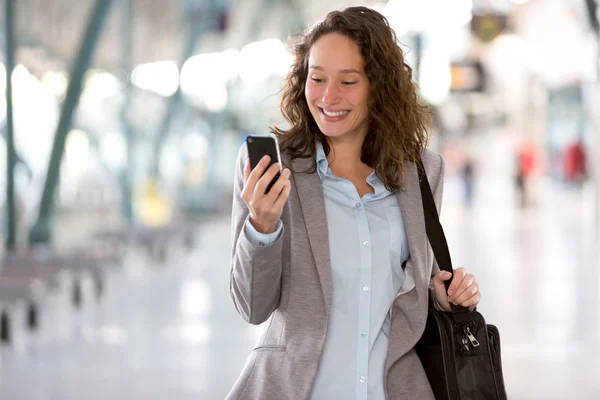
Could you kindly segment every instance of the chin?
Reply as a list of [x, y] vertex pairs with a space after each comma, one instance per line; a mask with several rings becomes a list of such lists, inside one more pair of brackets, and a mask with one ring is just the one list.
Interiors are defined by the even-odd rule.
[[322, 126], [319, 126], [320, 131], [325, 135], [325, 136], [335, 138], [333, 137], [338, 137], [342, 136], [346, 133], [347, 133], [344, 129], [344, 131], [328, 129]]
[[325, 136], [334, 138], [335, 137], [339, 137], [344, 135], [344, 132], [334, 132], [321, 130], [321, 131]]

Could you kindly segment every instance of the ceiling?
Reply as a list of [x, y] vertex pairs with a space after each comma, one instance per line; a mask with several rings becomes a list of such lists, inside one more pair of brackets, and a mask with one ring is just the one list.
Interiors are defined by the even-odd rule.
[[[192, 24], [197, 27], [199, 19], [207, 12], [194, 14], [184, 4], [206, 4], [209, 0], [131, 0], [133, 4], [131, 23], [126, 24], [124, 1], [106, 0], [111, 4], [92, 62], [93, 66], [112, 71], [118, 70], [123, 64], [122, 51], [127, 25], [131, 31], [132, 37], [131, 66], [154, 61], [171, 60], [180, 61], [184, 58], [187, 29]], [[51, 70], [69, 70], [78, 53], [81, 42], [96, 0], [20, 0], [16, 3], [16, 30], [18, 46], [17, 62], [22, 63], [35, 74]], [[314, 0], [216, 0], [223, 4], [229, 3], [229, 10], [225, 31], [202, 34], [191, 54], [242, 47], [249, 42], [269, 37], [283, 38], [302, 27], [313, 23], [331, 10], [351, 5], [375, 3], [368, 1], [331, 0], [326, 2]]]

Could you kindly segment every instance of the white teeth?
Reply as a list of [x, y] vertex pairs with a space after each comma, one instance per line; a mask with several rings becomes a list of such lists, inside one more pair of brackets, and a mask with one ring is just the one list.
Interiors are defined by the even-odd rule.
[[344, 115], [348, 113], [349, 111], [331, 112], [329, 112], [324, 109], [323, 110], [324, 114], [331, 117], [335, 117]]

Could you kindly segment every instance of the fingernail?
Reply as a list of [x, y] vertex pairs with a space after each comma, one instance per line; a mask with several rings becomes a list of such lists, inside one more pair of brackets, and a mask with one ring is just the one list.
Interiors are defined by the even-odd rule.
[[453, 301], [449, 296], [447, 300], [449, 303], [452, 303]]
[[449, 296], [452, 296], [454, 294], [453, 290], [449, 290], [448, 293]]
[[270, 157], [268, 156], [263, 156], [262, 160], [261, 161], [261, 162], [265, 162], [269, 161]]

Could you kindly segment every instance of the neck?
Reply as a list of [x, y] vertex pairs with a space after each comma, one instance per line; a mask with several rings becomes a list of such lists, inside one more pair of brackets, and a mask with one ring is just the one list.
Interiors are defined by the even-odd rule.
[[362, 147], [364, 138], [358, 138], [355, 140], [349, 140], [341, 138], [328, 138], [328, 142], [330, 146], [330, 151], [327, 157], [328, 163], [332, 170], [355, 172], [364, 170], [367, 166], [361, 162]]

